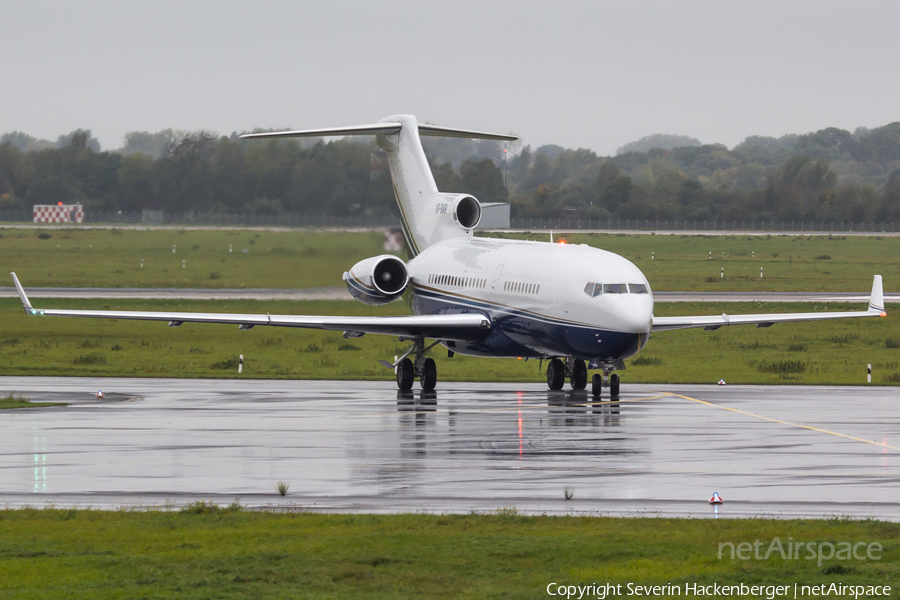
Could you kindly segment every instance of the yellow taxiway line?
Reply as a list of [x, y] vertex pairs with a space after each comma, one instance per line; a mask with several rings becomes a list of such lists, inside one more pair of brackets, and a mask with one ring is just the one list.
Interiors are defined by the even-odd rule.
[[671, 393], [669, 395], [712, 407], [723, 410], [767, 421], [835, 436], [851, 440], [865, 443], [889, 449], [900, 451], [900, 447], [890, 445], [872, 440], [857, 437], [821, 428], [783, 420], [752, 413], [738, 409], [720, 405], [710, 402], [679, 394]]

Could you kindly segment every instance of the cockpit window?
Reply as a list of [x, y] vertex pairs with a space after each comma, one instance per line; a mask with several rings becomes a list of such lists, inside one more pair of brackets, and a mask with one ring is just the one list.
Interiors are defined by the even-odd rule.
[[599, 284], [591, 282], [591, 283], [586, 284], [584, 291], [588, 296], [595, 297], [603, 293], [603, 288], [602, 284]]
[[603, 284], [603, 293], [610, 294], [623, 294], [628, 293], [627, 284]]
[[649, 292], [645, 284], [640, 284], [630, 283], [629, 286], [631, 293], [638, 294], [648, 294]]

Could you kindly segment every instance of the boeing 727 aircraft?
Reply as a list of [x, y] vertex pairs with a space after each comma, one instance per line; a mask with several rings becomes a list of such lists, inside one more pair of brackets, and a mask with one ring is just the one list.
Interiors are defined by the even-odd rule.
[[515, 136], [452, 129], [421, 124], [411, 115], [396, 115], [374, 124], [342, 128], [248, 134], [243, 139], [372, 135], [386, 153], [410, 258], [407, 262], [388, 254], [360, 261], [342, 276], [353, 296], [368, 305], [381, 305], [394, 301], [408, 291], [412, 316], [360, 317], [33, 309], [14, 272], [13, 279], [28, 315], [167, 321], [173, 328], [186, 322], [238, 324], [241, 330], [263, 325], [342, 331], [347, 338], [371, 334], [393, 335], [412, 344], [408, 351], [394, 362], [380, 361], [395, 370], [399, 390], [410, 390], [416, 377], [425, 391], [434, 390], [437, 379], [436, 363], [424, 353], [439, 343], [452, 353], [489, 357], [537, 358], [549, 360], [546, 379], [551, 390], [561, 389], [567, 377], [573, 390], [586, 389], [589, 369], [601, 371], [592, 377], [592, 393], [598, 397], [607, 385], [612, 398], [619, 395], [619, 376], [613, 371], [625, 369], [624, 360], [638, 353], [653, 331], [702, 327], [710, 331], [727, 325], [754, 324], [761, 328], [782, 322], [885, 316], [881, 275], [875, 275], [867, 311], [668, 317], [653, 317], [653, 293], [645, 276], [633, 263], [618, 255], [589, 246], [473, 237], [482, 214], [478, 200], [469, 194], [439, 192], [420, 141], [420, 135], [513, 141]]

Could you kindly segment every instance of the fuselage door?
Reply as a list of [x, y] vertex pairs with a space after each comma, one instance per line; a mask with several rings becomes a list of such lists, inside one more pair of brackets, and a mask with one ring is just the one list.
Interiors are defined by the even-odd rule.
[[505, 262], [501, 262], [495, 270], [491, 282], [491, 294], [493, 298], [497, 298], [501, 289], [500, 280], [501, 282], [502, 273], [506, 264]]

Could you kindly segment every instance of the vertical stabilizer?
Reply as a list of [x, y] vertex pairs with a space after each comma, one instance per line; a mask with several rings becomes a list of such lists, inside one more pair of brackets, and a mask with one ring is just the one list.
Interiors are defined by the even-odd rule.
[[377, 142], [386, 153], [395, 195], [401, 215], [403, 231], [411, 254], [415, 256], [430, 245], [449, 238], [472, 235], [472, 229], [459, 226], [453, 219], [455, 194], [440, 194], [420, 140], [418, 124], [413, 115], [394, 115], [382, 121], [401, 123], [401, 128], [397, 133], [377, 136]]

